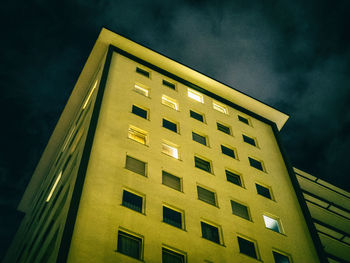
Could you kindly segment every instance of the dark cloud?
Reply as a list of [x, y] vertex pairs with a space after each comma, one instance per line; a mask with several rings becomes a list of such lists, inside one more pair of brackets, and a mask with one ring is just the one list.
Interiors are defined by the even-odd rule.
[[[349, 72], [350, 50], [348, 29], [350, 25], [348, 17], [350, 1], [319, 1], [207, 1], [144, 1], [140, 0], [126, 1], [43, 1], [28, 1], [4, 1], [0, 13], [0, 22], [2, 33], [0, 60], [1, 92], [0, 104], [2, 116], [0, 163], [0, 204], [11, 211], [15, 208], [35, 167], [102, 26], [109, 28], [193, 68], [238, 89], [291, 115], [281, 134], [285, 147], [293, 165], [350, 191], [347, 164], [349, 160], [347, 152], [350, 146], [350, 112], [350, 81]], [[2, 236], [8, 237], [10, 232], [3, 229]]]

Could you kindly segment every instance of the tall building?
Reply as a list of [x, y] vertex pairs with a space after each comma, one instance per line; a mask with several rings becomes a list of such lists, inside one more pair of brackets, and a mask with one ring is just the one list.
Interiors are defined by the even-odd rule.
[[329, 262], [350, 262], [350, 193], [318, 178], [296, 168], [294, 170], [301, 187], [305, 199], [324, 249]]
[[326, 262], [321, 245], [292, 168], [287, 161], [277, 136], [287, 119], [287, 115], [253, 98], [145, 47], [103, 28], [98, 38], [19, 205], [19, 209], [26, 214], [4, 262], [241, 262]]

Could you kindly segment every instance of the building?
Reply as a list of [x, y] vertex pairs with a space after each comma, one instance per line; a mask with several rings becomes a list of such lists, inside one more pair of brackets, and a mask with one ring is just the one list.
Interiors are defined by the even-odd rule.
[[278, 133], [288, 119], [287, 115], [263, 103], [160, 54], [103, 28], [88, 59], [19, 205], [19, 209], [26, 214], [4, 262], [162, 262], [233, 262], [298, 262], [326, 262], [321, 245], [291, 166], [287, 162], [278, 138]]
[[302, 189], [304, 197], [312, 217], [312, 218], [325, 251], [329, 262], [350, 262], [350, 193], [296, 168], [294, 168], [295, 173]]

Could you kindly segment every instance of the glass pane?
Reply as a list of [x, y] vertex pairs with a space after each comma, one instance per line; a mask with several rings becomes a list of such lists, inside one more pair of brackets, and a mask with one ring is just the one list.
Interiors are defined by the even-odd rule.
[[243, 137], [244, 142], [248, 143], [254, 146], [256, 146], [255, 140], [252, 138], [245, 135], [242, 135]]
[[171, 174], [164, 171], [162, 171], [162, 182], [163, 184], [168, 186], [176, 190], [181, 191], [181, 179]]
[[220, 244], [220, 241], [218, 228], [211, 225], [207, 224], [203, 222], [201, 222], [202, 236], [207, 239]]
[[145, 96], [148, 97], [149, 92], [148, 89], [142, 87], [136, 84], [134, 86], [134, 91], [136, 91], [136, 92]]
[[147, 71], [137, 67], [136, 70], [136, 72], [142, 75], [147, 77], [148, 79], [150, 74], [148, 71]]
[[197, 92], [193, 90], [188, 89], [188, 97], [189, 97], [199, 102], [203, 103], [203, 95], [198, 92]]
[[216, 206], [216, 202], [215, 193], [205, 189], [199, 186], [197, 186], [198, 198], [203, 201], [215, 206]]
[[231, 200], [231, 205], [233, 214], [239, 216], [248, 220], [250, 220], [250, 216], [248, 210], [248, 208], [246, 206]]
[[257, 193], [267, 198], [271, 199], [271, 194], [269, 189], [258, 184], [256, 184]]
[[147, 111], [138, 107], [134, 105], [132, 107], [132, 113], [133, 113], [143, 118], [147, 119]]
[[257, 258], [257, 256], [254, 243], [245, 239], [238, 237], [239, 249], [240, 247], [240, 252], [254, 258]]
[[181, 213], [164, 206], [163, 207], [163, 220], [164, 222], [179, 228], [182, 228], [182, 217]]
[[279, 222], [277, 220], [264, 215], [263, 216], [265, 224], [266, 227], [276, 232], [281, 233], [281, 228], [280, 230]]
[[251, 166], [262, 171], [263, 171], [263, 167], [261, 162], [252, 158], [248, 157], [250, 165]]
[[235, 158], [235, 154], [234, 150], [229, 148], [222, 145], [221, 144], [221, 149], [223, 154], [227, 155], [233, 158]]
[[181, 254], [175, 252], [164, 248], [162, 248], [162, 263], [184, 263], [185, 261], [185, 256]]
[[197, 113], [191, 110], [190, 111], [190, 117], [191, 117], [198, 120], [202, 122], [204, 121], [203, 115]]
[[146, 174], [146, 163], [143, 162], [132, 157], [128, 156], [126, 158], [126, 168], [134, 172], [145, 176]]
[[177, 124], [172, 122], [165, 119], [163, 119], [162, 125], [163, 127], [175, 132], [177, 132]]
[[227, 170], [225, 170], [226, 174], [227, 180], [228, 181], [232, 183], [237, 185], [242, 186], [241, 180], [240, 176], [231, 172]]
[[243, 117], [238, 115], [239, 122], [240, 121], [244, 123], [249, 125], [249, 123], [248, 119], [247, 119]]
[[170, 88], [175, 90], [175, 84], [169, 82], [165, 80], [162, 81], [163, 85], [164, 85]]
[[206, 145], [206, 137], [200, 135], [194, 132], [192, 132], [192, 139], [195, 141], [204, 145]]
[[288, 257], [277, 252], [273, 251], [273, 254], [275, 263], [290, 263], [290, 261]]
[[142, 197], [139, 196], [129, 192], [125, 190], [123, 190], [123, 196], [122, 205], [129, 208], [141, 213], [142, 211], [142, 207], [143, 201]]
[[195, 167], [199, 168], [200, 169], [204, 170], [208, 172], [211, 172], [211, 169], [210, 162], [204, 160], [198, 157], [195, 157]]
[[118, 234], [118, 244], [117, 251], [124, 254], [137, 259], [141, 259], [141, 246], [142, 240], [139, 238], [128, 234], [121, 231], [119, 231]]
[[230, 129], [230, 128], [226, 126], [219, 123], [217, 123], [217, 129], [227, 134], [231, 134]]
[[179, 156], [178, 149], [176, 148], [163, 143], [162, 146], [162, 152], [177, 159], [179, 158]]

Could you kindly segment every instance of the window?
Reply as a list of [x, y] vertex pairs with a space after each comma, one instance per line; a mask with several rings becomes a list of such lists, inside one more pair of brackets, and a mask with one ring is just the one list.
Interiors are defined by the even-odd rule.
[[144, 96], [149, 97], [149, 89], [144, 86], [140, 84], [135, 84], [134, 87], [134, 91]]
[[188, 97], [190, 97], [190, 98], [199, 102], [204, 103], [204, 99], [203, 94], [200, 93], [194, 90], [190, 89], [188, 89]]
[[240, 251], [240, 253], [247, 255], [256, 259], [258, 259], [257, 251], [255, 245], [255, 243], [239, 236], [237, 237]]
[[291, 261], [289, 256], [288, 258], [288, 256], [275, 251], [273, 251], [273, 255], [275, 263], [290, 263]]
[[165, 128], [177, 133], [178, 132], [178, 128], [176, 123], [173, 122], [163, 118], [162, 121], [162, 126]]
[[258, 194], [263, 196], [269, 199], [272, 199], [272, 196], [269, 188], [268, 188], [256, 183], [256, 187], [257, 191]]
[[197, 187], [198, 199], [215, 206], [217, 206], [216, 198], [216, 194], [213, 192], [202, 187], [198, 186]]
[[239, 174], [226, 170], [225, 170], [227, 181], [228, 181], [236, 185], [241, 186], [242, 186], [242, 182], [241, 177]]
[[175, 84], [172, 83], [168, 81], [164, 80], [162, 82], [163, 85], [168, 87], [169, 88], [174, 89], [172, 90], [176, 90], [176, 88]]
[[145, 145], [147, 142], [147, 132], [141, 130], [135, 127], [131, 126], [130, 125], [128, 132], [128, 138], [129, 138], [140, 143]]
[[243, 134], [242, 133], [243, 139], [243, 141], [254, 146], [256, 146], [256, 142], [255, 139], [250, 137]]
[[123, 231], [119, 230], [118, 233], [118, 238], [117, 251], [128, 256], [141, 260], [142, 258], [142, 238], [129, 234]]
[[60, 180], [62, 175], [62, 171], [61, 170], [57, 177], [54, 184], [53, 185], [49, 193], [49, 194], [46, 199], [46, 202], [49, 202], [58, 184]]
[[162, 250], [162, 263], [184, 263], [186, 262], [185, 255], [181, 253], [177, 252], [174, 251], [163, 247]]
[[166, 143], [162, 143], [162, 152], [168, 155], [177, 159], [179, 159], [179, 155], [178, 148], [176, 146], [172, 146]]
[[214, 225], [208, 224], [206, 223], [201, 221], [201, 223], [202, 237], [206, 239], [214, 242], [220, 244], [220, 236], [218, 227], [212, 226]]
[[181, 178], [180, 178], [169, 173], [165, 171], [162, 171], [162, 184], [163, 184], [178, 191], [181, 191], [182, 189]]
[[250, 165], [251, 166], [259, 170], [264, 171], [263, 163], [260, 161], [250, 157], [248, 157]]
[[196, 156], [194, 158], [195, 163], [195, 167], [196, 167], [203, 170], [208, 172], [211, 173], [211, 164], [210, 162]]
[[140, 196], [130, 192], [126, 190], [123, 190], [122, 205], [131, 209], [138, 212], [142, 213], [143, 211], [143, 197]]
[[217, 123], [217, 128], [218, 130], [230, 135], [231, 135], [231, 131], [230, 127], [222, 124], [221, 123]]
[[265, 215], [263, 215], [264, 220], [266, 228], [270, 229], [278, 233], [282, 233], [282, 232], [279, 220]]
[[144, 162], [127, 155], [126, 158], [126, 169], [127, 169], [134, 172], [144, 176], [146, 176], [146, 163]]
[[192, 132], [192, 137], [193, 141], [195, 141], [206, 146], [207, 144], [207, 140], [206, 136], [199, 135], [198, 133]]
[[202, 114], [195, 112], [191, 110], [190, 111], [190, 117], [191, 117], [199, 121], [204, 122], [204, 116]]
[[170, 208], [166, 206], [163, 206], [163, 222], [182, 229], [183, 227], [183, 213]]
[[176, 100], [171, 98], [164, 95], [162, 97], [162, 104], [167, 106], [176, 110], [178, 110], [178, 104]]
[[228, 114], [228, 110], [227, 107], [217, 102], [213, 102], [213, 109], [214, 109], [225, 114]]
[[132, 105], [132, 113], [145, 119], [148, 119], [148, 111], [139, 107], [135, 105]]
[[148, 78], [150, 77], [150, 72], [146, 70], [142, 69], [138, 67], [136, 67], [136, 72]]
[[251, 220], [249, 212], [248, 207], [244, 205], [239, 203], [232, 200], [231, 201], [231, 205], [233, 214], [234, 214], [248, 220]]
[[229, 148], [223, 145], [221, 145], [221, 149], [222, 153], [226, 155], [236, 159], [236, 157], [235, 150], [231, 148]]
[[239, 115], [238, 116], [238, 120], [248, 125], [249, 125], [249, 120], [246, 118]]

